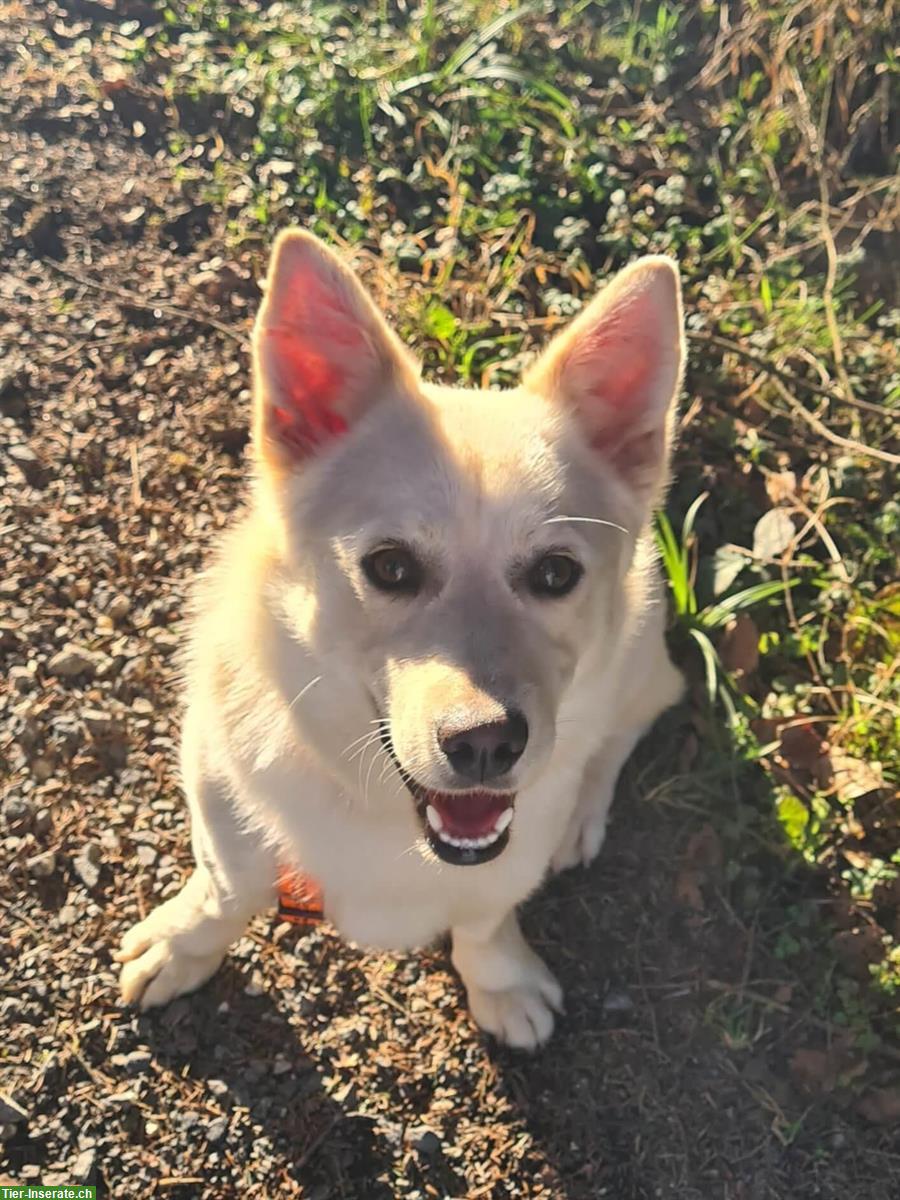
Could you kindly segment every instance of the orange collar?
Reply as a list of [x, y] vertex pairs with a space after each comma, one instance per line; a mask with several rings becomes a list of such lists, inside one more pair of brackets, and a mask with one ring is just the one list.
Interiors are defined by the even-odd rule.
[[310, 928], [324, 921], [324, 899], [321, 887], [316, 880], [304, 872], [281, 866], [278, 876], [278, 914], [280, 918], [290, 923]]

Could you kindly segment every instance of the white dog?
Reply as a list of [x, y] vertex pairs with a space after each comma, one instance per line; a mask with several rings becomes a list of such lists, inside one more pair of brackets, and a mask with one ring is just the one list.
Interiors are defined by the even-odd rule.
[[158, 1006], [208, 980], [252, 916], [272, 904], [280, 866], [307, 871], [321, 886], [327, 918], [350, 940], [372, 946], [410, 949], [450, 930], [453, 955], [477, 1023], [511, 1045], [531, 1048], [549, 1037], [562, 990], [520, 933], [515, 910], [551, 870], [589, 861], [599, 852], [617, 774], [640, 736], [683, 687], [663, 645], [664, 605], [647, 524], [666, 483], [676, 398], [684, 359], [679, 277], [668, 258], [642, 258], [617, 276], [510, 391], [484, 392], [429, 385], [349, 270], [315, 237], [292, 230], [278, 237], [254, 337], [253, 503], [223, 542], [197, 593], [189, 650], [182, 763], [197, 867], [181, 891], [126, 934], [119, 952], [125, 1000]]

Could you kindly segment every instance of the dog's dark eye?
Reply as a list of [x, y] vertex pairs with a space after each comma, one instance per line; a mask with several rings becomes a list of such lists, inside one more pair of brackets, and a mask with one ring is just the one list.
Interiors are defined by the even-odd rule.
[[375, 551], [362, 560], [362, 567], [367, 577], [374, 586], [383, 591], [400, 593], [411, 595], [418, 592], [422, 583], [422, 568], [410, 551], [401, 546], [390, 546]]
[[529, 570], [526, 579], [528, 587], [533, 594], [540, 597], [559, 597], [568, 594], [577, 584], [583, 573], [583, 568], [576, 560], [565, 554], [548, 554], [536, 561]]

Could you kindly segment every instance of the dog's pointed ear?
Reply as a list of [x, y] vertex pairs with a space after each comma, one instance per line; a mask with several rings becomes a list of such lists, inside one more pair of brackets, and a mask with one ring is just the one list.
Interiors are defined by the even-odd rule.
[[254, 442], [264, 464], [282, 468], [297, 465], [344, 431], [394, 385], [401, 386], [415, 377], [415, 366], [351, 270], [317, 238], [301, 230], [288, 230], [277, 237], [271, 258], [265, 296], [254, 328], [253, 345], [255, 391]]
[[607, 460], [643, 503], [651, 503], [665, 478], [676, 399], [684, 362], [683, 322], [679, 276], [674, 262], [664, 256], [643, 257], [619, 273], [559, 336], [526, 375], [524, 386], [576, 411], [590, 445]]

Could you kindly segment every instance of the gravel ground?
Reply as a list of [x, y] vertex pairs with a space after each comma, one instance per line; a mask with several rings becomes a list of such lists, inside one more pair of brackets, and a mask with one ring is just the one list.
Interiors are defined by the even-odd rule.
[[[325, 929], [304, 934], [260, 918], [207, 987], [145, 1018], [121, 1007], [110, 953], [124, 928], [180, 886], [189, 865], [185, 820], [174, 769], [178, 716], [174, 659], [186, 582], [240, 500], [248, 403], [245, 335], [255, 307], [261, 255], [223, 253], [223, 215], [173, 180], [171, 161], [158, 152], [155, 98], [64, 79], [15, 53], [36, 7], [5, 4], [0, 97], [0, 195], [4, 245], [0, 295], [0, 524], [4, 568], [0, 582], [2, 811], [0, 893], [0, 1158], [4, 1182], [96, 1182], [100, 1196], [360, 1198], [463, 1196], [707, 1200], [895, 1200], [900, 1193], [900, 1154], [889, 1126], [868, 1118], [840, 1080], [822, 1088], [809, 1056], [840, 1053], [830, 1032], [809, 1019], [809, 996], [727, 904], [717, 837], [684, 805], [660, 801], [646, 745], [626, 779], [608, 847], [594, 868], [558, 880], [528, 908], [525, 926], [566, 987], [568, 1011], [551, 1045], [532, 1058], [497, 1049], [472, 1027], [444, 948], [404, 957], [358, 953]], [[653, 759], [689, 763], [691, 713], [681, 713], [654, 740]], [[722, 1002], [762, 996], [749, 1032], [729, 1035]], [[98, 44], [93, 84], [108, 66]]]

